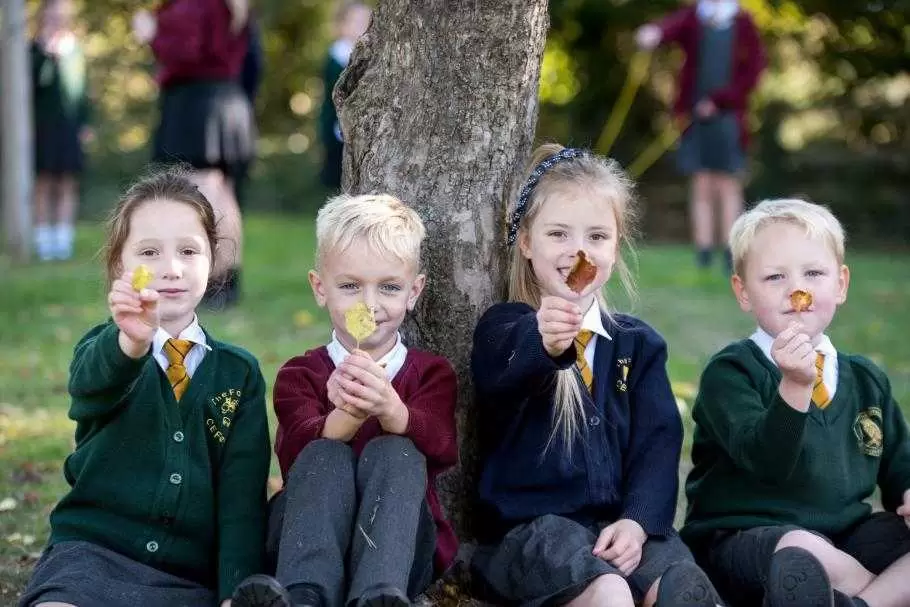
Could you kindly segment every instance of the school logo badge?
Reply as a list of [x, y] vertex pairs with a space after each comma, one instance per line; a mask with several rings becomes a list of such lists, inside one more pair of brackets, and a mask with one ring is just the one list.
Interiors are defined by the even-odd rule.
[[[216, 415], [207, 419], [206, 425], [210, 433], [215, 440], [222, 444], [226, 442], [226, 438], [227, 432], [231, 425], [241, 397], [241, 391], [238, 389], [230, 389], [212, 398], [211, 403]], [[216, 419], [219, 412], [221, 416], [221, 419]]]
[[859, 444], [860, 448], [864, 454], [875, 457], [881, 457], [883, 450], [883, 434], [882, 413], [880, 407], [870, 407], [860, 412], [855, 419], [853, 426], [853, 430]]
[[627, 381], [631, 362], [631, 358], [627, 357], [616, 360], [619, 376], [619, 378], [616, 383], [617, 390], [621, 392], [625, 392], [628, 390]]

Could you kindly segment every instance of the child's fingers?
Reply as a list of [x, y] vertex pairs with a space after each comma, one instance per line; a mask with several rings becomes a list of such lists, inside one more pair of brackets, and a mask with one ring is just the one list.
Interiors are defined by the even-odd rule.
[[618, 569], [626, 576], [630, 575], [637, 567], [640, 561], [640, 555], [633, 551], [616, 560], [613, 564]]
[[[365, 386], [378, 390], [382, 387], [383, 383], [377, 375], [372, 369], [367, 369], [351, 363], [346, 360], [341, 366], [343, 376], [350, 378]], [[385, 377], [383, 373], [383, 381]]]
[[145, 288], [139, 292], [139, 299], [144, 303], [156, 303], [159, 299], [159, 294], [157, 291]]
[[602, 558], [608, 562], [612, 562], [624, 556], [629, 549], [629, 543], [628, 539], [622, 536], [617, 536], [607, 550], [602, 554]]
[[539, 317], [541, 322], [552, 322], [575, 323], [580, 323], [582, 319], [582, 316], [579, 311], [575, 310], [556, 309], [552, 308], [548, 309], [541, 309]]
[[554, 322], [550, 322], [541, 326], [540, 331], [542, 334], [546, 334], [553, 337], [568, 335], [573, 337], [578, 334], [579, 328], [575, 323]]
[[604, 528], [599, 535], [592, 551], [594, 555], [602, 556], [602, 554], [612, 542], [615, 534], [615, 529], [612, 525]]

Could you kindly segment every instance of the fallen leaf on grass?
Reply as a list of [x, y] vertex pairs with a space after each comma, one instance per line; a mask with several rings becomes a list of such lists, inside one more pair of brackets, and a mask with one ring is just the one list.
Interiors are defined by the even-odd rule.
[[7, 512], [15, 510], [18, 506], [18, 501], [11, 497], [7, 497], [0, 501], [0, 512]]

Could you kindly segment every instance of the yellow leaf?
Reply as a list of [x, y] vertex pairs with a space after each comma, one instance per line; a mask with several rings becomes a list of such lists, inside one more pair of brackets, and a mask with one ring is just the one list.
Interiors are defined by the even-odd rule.
[[359, 343], [371, 335], [377, 329], [373, 312], [364, 302], [359, 302], [345, 312], [345, 324], [347, 332]]
[[310, 326], [314, 323], [314, 318], [312, 314], [307, 310], [300, 310], [294, 314], [294, 323], [296, 327], [301, 328], [305, 328]]
[[133, 271], [132, 286], [136, 291], [140, 291], [150, 283], [154, 276], [153, 272], [145, 264], [141, 264]]

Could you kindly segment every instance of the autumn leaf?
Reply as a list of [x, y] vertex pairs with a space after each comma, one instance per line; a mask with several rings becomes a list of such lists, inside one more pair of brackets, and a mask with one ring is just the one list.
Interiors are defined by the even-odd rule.
[[371, 335], [376, 329], [376, 325], [373, 311], [363, 302], [359, 302], [345, 312], [345, 326], [348, 333], [359, 343]]
[[813, 297], [811, 293], [803, 290], [795, 290], [790, 295], [790, 300], [791, 306], [795, 312], [802, 312], [807, 311], [813, 302]]
[[140, 291], [150, 283], [154, 276], [154, 275], [150, 268], [144, 264], [140, 264], [134, 271], [131, 285], [135, 291]]
[[577, 254], [577, 259], [566, 279], [567, 286], [573, 291], [580, 294], [585, 288], [593, 282], [596, 277], [598, 267], [589, 261], [584, 251], [580, 249]]

